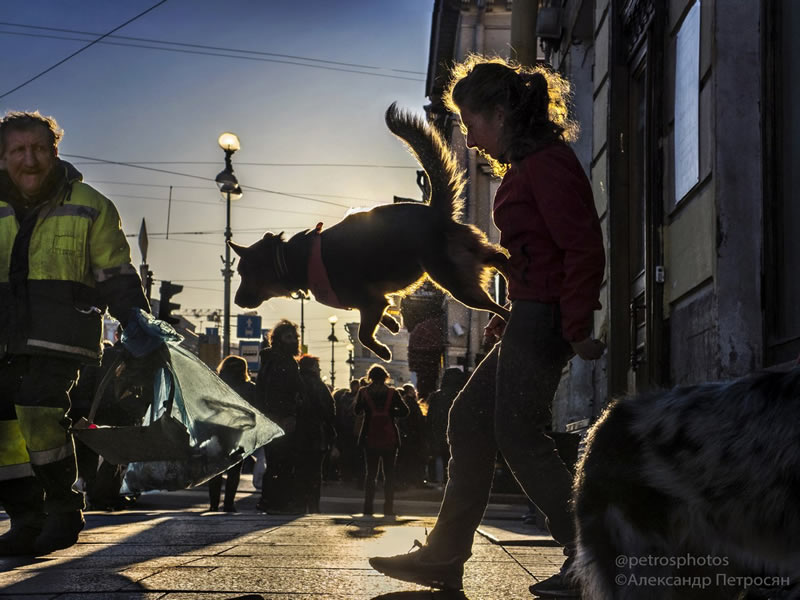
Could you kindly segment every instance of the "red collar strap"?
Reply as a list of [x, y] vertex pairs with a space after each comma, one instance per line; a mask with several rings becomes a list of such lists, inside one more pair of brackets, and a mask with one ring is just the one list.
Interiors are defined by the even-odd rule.
[[332, 287], [322, 258], [321, 241], [321, 237], [322, 223], [318, 223], [313, 234], [311, 249], [308, 266], [308, 282], [309, 288], [316, 300], [331, 307], [344, 309], [349, 308], [341, 303]]

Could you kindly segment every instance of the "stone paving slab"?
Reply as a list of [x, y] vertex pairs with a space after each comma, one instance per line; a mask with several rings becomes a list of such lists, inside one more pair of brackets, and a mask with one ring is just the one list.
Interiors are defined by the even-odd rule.
[[[157, 569], [180, 566], [206, 557], [199, 556], [161, 556], [149, 558], [137, 556], [132, 562], [130, 555], [102, 556], [94, 554], [88, 554], [81, 557], [57, 556], [53, 554], [42, 562], [34, 562], [28, 563], [21, 561], [13, 567], [16, 569], [38, 571], [48, 569], [102, 569], [110, 571], [119, 571], [127, 568], [134, 564], [140, 568]], [[6, 564], [11, 565], [14, 563], [10, 560]]]
[[[95, 593], [91, 592], [69, 593], [59, 595], [53, 600], [162, 600], [166, 596], [163, 592], [150, 593], [137, 591], [138, 592], [101, 592]], [[230, 594], [224, 594], [219, 598], [230, 598]], [[31, 596], [25, 596], [19, 600], [27, 600]], [[3, 600], [6, 600], [7, 596], [2, 596]]]
[[7, 592], [15, 595], [41, 593], [56, 593], [89, 591], [96, 592], [106, 592], [119, 591], [129, 587], [131, 583], [153, 575], [159, 571], [155, 569], [130, 568], [120, 572], [111, 572], [100, 569], [57, 569], [34, 571], [28, 570], [20, 574], [17, 570], [0, 573], [0, 597], [4, 597]]
[[[176, 546], [167, 543], [161, 544], [139, 544], [123, 542], [115, 544], [99, 544], [83, 543], [79, 538], [79, 543], [70, 548], [55, 552], [40, 560], [49, 560], [53, 558], [61, 558], [68, 557], [77, 558], [89, 556], [124, 556], [146, 558], [165, 556], [179, 556], [183, 555], [192, 556], [199, 556], [219, 554], [236, 546], [231, 543], [220, 545], [204, 545], [196, 540], [193, 544]], [[0, 557], [0, 571], [5, 570], [5, 564], [26, 564], [30, 562], [20, 559]]]

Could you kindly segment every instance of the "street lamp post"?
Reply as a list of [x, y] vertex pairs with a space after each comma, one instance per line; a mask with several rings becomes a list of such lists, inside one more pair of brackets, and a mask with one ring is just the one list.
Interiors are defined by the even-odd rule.
[[331, 333], [328, 337], [328, 339], [331, 343], [331, 369], [330, 373], [331, 385], [331, 390], [335, 389], [335, 366], [334, 349], [335, 345], [338, 341], [334, 331], [335, 325], [339, 318], [335, 315], [331, 315], [328, 320], [331, 326]]
[[301, 304], [300, 323], [300, 336], [301, 350], [305, 353], [304, 332], [305, 328], [304, 321], [304, 303], [306, 296], [304, 292], [300, 291], [301, 292], [296, 292], [291, 295], [291, 299], [299, 299]]
[[240, 149], [240, 143], [238, 138], [234, 133], [224, 132], [218, 139], [218, 143], [225, 153], [225, 169], [219, 173], [215, 179], [222, 197], [226, 202], [225, 257], [221, 257], [224, 267], [222, 271], [224, 279], [224, 304], [223, 327], [223, 356], [228, 356], [230, 352], [230, 295], [231, 279], [233, 274], [229, 243], [232, 237], [230, 224], [231, 206], [231, 201], [240, 199], [243, 193], [234, 174], [231, 159], [233, 153]]
[[355, 364], [354, 355], [354, 346], [351, 342], [347, 345], [348, 357], [346, 361], [349, 366], [349, 378], [351, 382], [354, 377]]

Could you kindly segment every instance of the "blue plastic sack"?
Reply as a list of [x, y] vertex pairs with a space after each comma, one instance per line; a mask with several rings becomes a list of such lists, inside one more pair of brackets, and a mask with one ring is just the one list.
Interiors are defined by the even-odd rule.
[[177, 458], [136, 462], [129, 464], [123, 479], [123, 493], [153, 490], [176, 490], [199, 485], [221, 473], [284, 433], [280, 427], [247, 402], [192, 353], [173, 342], [168, 342], [166, 348], [170, 362], [160, 369], [154, 381], [154, 401], [143, 420], [143, 427], [167, 418], [182, 424], [188, 433], [187, 454]]

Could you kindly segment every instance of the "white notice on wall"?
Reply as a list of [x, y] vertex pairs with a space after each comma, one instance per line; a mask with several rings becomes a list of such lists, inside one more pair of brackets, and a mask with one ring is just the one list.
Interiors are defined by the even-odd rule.
[[699, 180], [699, 69], [700, 47], [700, 0], [692, 6], [683, 22], [677, 36], [675, 88], [674, 142], [675, 188], [675, 204], [677, 205]]

